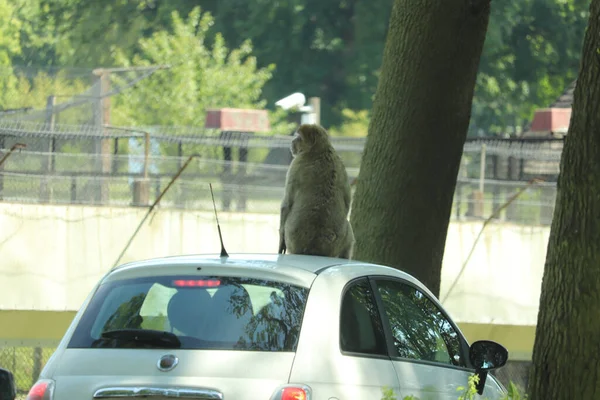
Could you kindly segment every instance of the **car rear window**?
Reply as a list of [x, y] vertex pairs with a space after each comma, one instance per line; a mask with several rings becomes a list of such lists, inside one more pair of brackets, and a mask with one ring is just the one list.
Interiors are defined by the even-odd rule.
[[281, 352], [295, 351], [309, 289], [270, 280], [235, 277], [161, 276], [114, 281], [101, 285], [91, 300], [80, 321], [69, 344], [68, 348], [152, 348], [152, 343], [102, 337], [103, 332], [124, 330], [165, 331], [175, 334], [179, 340], [181, 349], [203, 349], [269, 351]]

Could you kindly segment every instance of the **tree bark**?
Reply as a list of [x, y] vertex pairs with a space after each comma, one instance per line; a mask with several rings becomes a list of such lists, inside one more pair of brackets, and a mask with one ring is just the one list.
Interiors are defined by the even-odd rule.
[[485, 38], [490, 8], [490, 0], [395, 0], [392, 9], [379, 82], [372, 110], [372, 117], [358, 178], [351, 220], [357, 240], [353, 259], [386, 264], [408, 272], [423, 282], [435, 295], [439, 295], [441, 267], [457, 175], [467, 132], [478, 65]]
[[530, 400], [600, 399], [600, 177], [600, 0], [591, 0], [589, 23], [584, 39], [580, 69], [574, 94], [574, 101], [571, 120], [562, 155], [555, 211], [550, 235], [543, 279], [533, 355], [533, 364], [529, 386]]

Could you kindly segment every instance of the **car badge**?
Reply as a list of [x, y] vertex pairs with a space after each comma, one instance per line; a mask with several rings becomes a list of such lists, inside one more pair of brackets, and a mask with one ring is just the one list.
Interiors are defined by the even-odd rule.
[[159, 370], [164, 372], [169, 371], [175, 368], [180, 360], [175, 355], [169, 354], [168, 355], [164, 355], [158, 360], [157, 367]]

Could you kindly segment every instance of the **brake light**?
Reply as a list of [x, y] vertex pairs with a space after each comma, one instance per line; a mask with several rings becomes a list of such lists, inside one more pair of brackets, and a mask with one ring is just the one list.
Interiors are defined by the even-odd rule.
[[174, 286], [179, 287], [216, 287], [220, 285], [220, 280], [186, 280], [180, 279], [182, 280], [174, 280], [173, 282]]
[[33, 385], [27, 395], [26, 400], [48, 400], [52, 399], [52, 395], [54, 384], [53, 386], [53, 381], [44, 379], [40, 380]]
[[312, 395], [311, 393], [311, 389], [309, 386], [301, 384], [288, 384], [281, 386], [275, 391], [270, 400], [311, 400]]
[[301, 388], [297, 387], [287, 387], [282, 390], [281, 400], [307, 400], [307, 394], [305, 390]]

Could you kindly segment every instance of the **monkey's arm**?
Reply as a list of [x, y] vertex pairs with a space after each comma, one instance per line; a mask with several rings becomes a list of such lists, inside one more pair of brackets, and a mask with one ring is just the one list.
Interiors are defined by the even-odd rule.
[[280, 213], [279, 239], [279, 245], [278, 254], [283, 254], [286, 252], [287, 248], [285, 241], [285, 224], [292, 206], [292, 195], [291, 193], [292, 189], [289, 183], [286, 185], [284, 197], [281, 204]]
[[346, 209], [346, 213], [348, 213], [350, 209], [351, 199], [351, 193], [350, 186], [348, 186], [344, 191], [344, 202]]
[[293, 159], [287, 171], [283, 198], [281, 202], [280, 211], [279, 241], [278, 254], [285, 254], [287, 247], [285, 240], [285, 225], [292, 207], [295, 186], [294, 177], [296, 174], [296, 159]]
[[[346, 208], [346, 214], [348, 213], [350, 209], [351, 199], [351, 185], [344, 165], [342, 163], [341, 167], [343, 172], [344, 182], [344, 187], [343, 196], [344, 204]], [[356, 177], [353, 182], [356, 181]]]
[[287, 247], [285, 243], [285, 234], [284, 236], [285, 228], [285, 223], [289, 214], [291, 207], [285, 200], [282, 203], [280, 213], [279, 241], [279, 245], [278, 254], [285, 254]]

